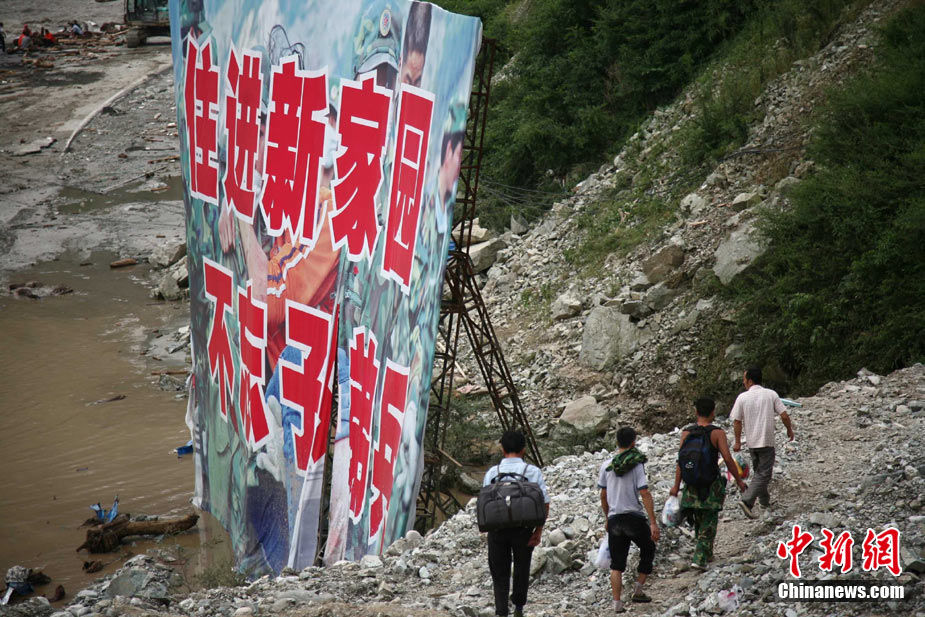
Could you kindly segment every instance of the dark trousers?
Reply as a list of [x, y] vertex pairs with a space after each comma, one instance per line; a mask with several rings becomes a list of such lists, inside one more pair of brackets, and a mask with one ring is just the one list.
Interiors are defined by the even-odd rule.
[[756, 500], [763, 506], [768, 506], [770, 501], [769, 490], [775, 459], [775, 447], [765, 447], [763, 448], [753, 448], [749, 450], [751, 456], [753, 476], [746, 491], [742, 494], [741, 499], [747, 506], [752, 507]]
[[644, 516], [626, 513], [613, 516], [608, 519], [608, 540], [611, 559], [611, 570], [625, 571], [627, 558], [631, 541], [636, 544], [640, 550], [639, 574], [648, 574], [652, 572], [655, 553], [655, 544], [652, 539], [648, 521]]
[[[487, 532], [489, 568], [493, 583], [496, 615], [508, 615], [508, 595], [510, 591], [510, 601], [516, 606], [522, 606], [526, 604], [533, 547], [526, 546], [534, 529], [520, 528]], [[513, 562], [513, 590], [511, 593], [511, 570]]]

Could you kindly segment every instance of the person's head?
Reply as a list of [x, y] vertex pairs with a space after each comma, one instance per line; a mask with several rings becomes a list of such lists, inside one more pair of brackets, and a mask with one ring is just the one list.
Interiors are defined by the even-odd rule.
[[706, 397], [702, 397], [695, 400], [694, 404], [698, 418], [712, 419], [715, 411], [715, 402], [712, 398]]
[[520, 454], [524, 452], [526, 447], [526, 440], [522, 432], [517, 430], [509, 430], [504, 432], [500, 440], [502, 450], [505, 455], [516, 454]]
[[381, 0], [370, 4], [360, 21], [354, 40], [354, 56], [353, 71], [355, 80], [367, 72], [376, 71], [376, 85], [392, 90], [395, 88], [398, 71], [398, 47], [401, 36], [400, 25], [394, 18], [392, 6], [387, 0]]
[[450, 105], [445, 123], [441, 147], [441, 163], [438, 173], [439, 186], [441, 193], [440, 197], [446, 203], [451, 200], [455, 183], [459, 175], [462, 159], [462, 154], [466, 125], [466, 112], [465, 105], [459, 101]]
[[762, 372], [760, 368], [752, 366], [745, 371], [743, 378], [743, 382], [747, 389], [752, 385], [760, 385], [762, 382]]
[[627, 426], [625, 426], [618, 429], [617, 434], [617, 444], [620, 449], [627, 449], [633, 446], [636, 440], [637, 434], [634, 428]]
[[413, 2], [406, 22], [399, 74], [399, 83], [420, 87], [425, 64], [431, 21], [431, 4], [423, 2]]

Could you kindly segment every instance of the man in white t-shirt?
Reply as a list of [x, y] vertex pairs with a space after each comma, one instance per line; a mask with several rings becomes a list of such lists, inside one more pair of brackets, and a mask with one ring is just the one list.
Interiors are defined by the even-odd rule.
[[739, 505], [748, 518], [756, 518], [753, 508], [756, 500], [763, 507], [768, 507], [770, 502], [768, 487], [771, 479], [775, 457], [774, 422], [775, 416], [779, 415], [787, 431], [788, 438], [793, 442], [794, 434], [791, 420], [777, 392], [761, 387], [762, 375], [761, 369], [753, 367], [746, 370], [743, 377], [743, 383], [746, 390], [737, 397], [730, 414], [734, 429], [734, 451], [741, 451], [743, 429], [751, 458], [753, 478], [742, 496]]
[[636, 448], [636, 432], [632, 427], [624, 426], [617, 431], [618, 454], [602, 464], [598, 476], [598, 487], [600, 491], [601, 506], [607, 522], [606, 528], [611, 559], [610, 577], [614, 611], [621, 614], [625, 609], [622, 594], [622, 577], [625, 570], [630, 544], [634, 543], [640, 550], [638, 575], [631, 597], [632, 602], [651, 602], [651, 598], [642, 590], [648, 575], [652, 573], [656, 546], [660, 534], [655, 515], [653, 498], [649, 490], [644, 467], [647, 457]]

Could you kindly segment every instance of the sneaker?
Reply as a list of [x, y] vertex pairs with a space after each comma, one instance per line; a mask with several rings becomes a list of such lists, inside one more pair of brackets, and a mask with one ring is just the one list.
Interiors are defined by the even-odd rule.
[[513, 617], [524, 617], [523, 608], [521, 607], [514, 607]]
[[652, 598], [650, 597], [642, 591], [637, 591], [639, 592], [634, 593], [631, 598], [633, 602], [638, 603], [648, 603], [652, 601]]
[[739, 501], [739, 505], [742, 510], [747, 517], [751, 519], [755, 519], [758, 517], [747, 504], [743, 501]]
[[615, 613], [622, 613], [627, 612], [623, 602], [620, 600], [613, 600], [613, 609]]
[[695, 561], [690, 564], [690, 567], [694, 569], [699, 571], [704, 572], [707, 570], [707, 565]]

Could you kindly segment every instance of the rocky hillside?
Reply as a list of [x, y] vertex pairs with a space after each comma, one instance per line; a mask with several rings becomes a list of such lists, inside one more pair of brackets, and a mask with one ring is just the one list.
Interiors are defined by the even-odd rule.
[[[719, 382], [730, 395], [741, 377], [743, 348], [729, 330], [730, 310], [717, 293], [766, 249], [755, 235], [756, 213], [763, 208], [787, 208], [787, 188], [799, 183], [814, 166], [804, 156], [815, 108], [827, 88], [840, 83], [871, 62], [877, 51], [876, 27], [907, 3], [894, 0], [878, 0], [857, 13], [816, 55], [797, 61], [770, 83], [753, 103], [760, 121], [750, 127], [747, 144], [693, 181], [690, 167], [680, 158], [681, 140], [696, 119], [698, 86], [694, 84], [674, 105], [657, 111], [617, 157], [576, 187], [573, 195], [557, 203], [541, 223], [519, 235], [510, 232], [474, 247], [476, 266], [484, 272], [483, 292], [523, 399], [541, 436], [553, 434], [565, 406], [583, 396], [577, 427], [601, 430], [628, 422], [651, 429], [668, 429], [687, 413], [687, 402]], [[591, 232], [604, 201], [617, 205], [626, 235], [636, 234], [637, 242], [626, 250], [588, 252]], [[650, 218], [638, 212], [651, 200], [666, 210]], [[479, 374], [472, 364], [467, 375]]]
[[[862, 370], [856, 379], [827, 385], [791, 412], [797, 437], [791, 444], [779, 426], [771, 508], [760, 512], [759, 520], [748, 520], [736, 506], [737, 494], [732, 488], [721, 517], [714, 564], [704, 575], [688, 568], [694, 544], [686, 528], [664, 528], [648, 593], [655, 599], [651, 605], [633, 605], [632, 614], [692, 617], [723, 613], [716, 592], [734, 589], [741, 606], [736, 614], [762, 616], [925, 614], [922, 577], [925, 565], [925, 366], [917, 365], [883, 377]], [[264, 577], [248, 585], [185, 592], [167, 539], [158, 554], [133, 558], [116, 574], [77, 594], [66, 610], [55, 612], [39, 600], [0, 609], [1, 615], [69, 617], [134, 615], [140, 617], [206, 617], [289, 616], [388, 617], [436, 615], [490, 616], [493, 612], [485, 539], [476, 529], [473, 503], [424, 538], [412, 531], [380, 557], [368, 556], [359, 563], [340, 562], [332, 567], [289, 571], [276, 578]], [[590, 562], [605, 531], [596, 484], [597, 470], [614, 452], [602, 451], [560, 457], [544, 470], [553, 501], [542, 545], [534, 551], [528, 613], [540, 617], [577, 617], [610, 612], [609, 576]], [[789, 540], [793, 524], [817, 536], [799, 559], [804, 579], [876, 580], [905, 586], [907, 599], [894, 602], [842, 603], [786, 603], [776, 599], [777, 582], [787, 580], [788, 562], [775, 556], [778, 543]], [[649, 457], [646, 469], [657, 508], [661, 508], [673, 481], [678, 434], [676, 430], [639, 439], [639, 446]], [[902, 574], [896, 579], [883, 568], [871, 573], [861, 571], [861, 543], [868, 527], [878, 532], [889, 525], [900, 530]], [[820, 528], [851, 532], [854, 538], [854, 569], [845, 575], [826, 574], [818, 569]]]

